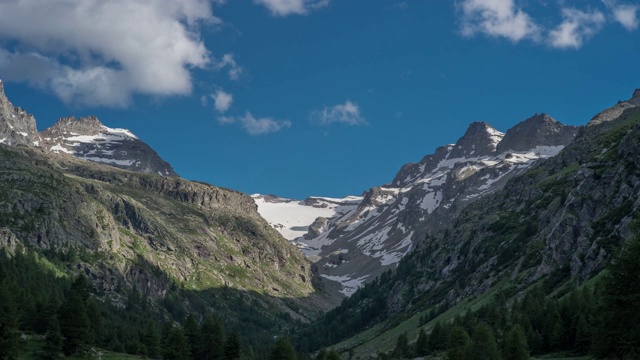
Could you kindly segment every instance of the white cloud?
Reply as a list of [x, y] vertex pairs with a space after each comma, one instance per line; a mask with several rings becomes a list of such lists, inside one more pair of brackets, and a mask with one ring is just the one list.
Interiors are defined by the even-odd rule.
[[231, 80], [238, 80], [243, 72], [243, 68], [238, 65], [235, 59], [233, 54], [225, 54], [220, 61], [215, 62], [215, 69], [220, 70], [228, 68], [228, 75]]
[[254, 0], [255, 3], [266, 7], [271, 13], [274, 16], [303, 15], [308, 13], [313, 10], [328, 6], [331, 0]]
[[515, 42], [528, 38], [534, 40], [538, 39], [541, 30], [531, 17], [521, 9], [517, 8], [513, 0], [463, 0], [457, 4], [462, 13], [461, 24], [461, 33], [465, 36], [471, 37], [479, 33], [494, 37], [503, 37]]
[[[4, 62], [0, 63], [0, 75], [10, 77], [49, 88], [65, 102], [93, 106], [126, 106], [134, 93], [164, 96], [188, 94], [192, 90], [191, 68], [205, 68], [211, 61], [210, 55], [201, 38], [199, 28], [202, 23], [217, 24], [221, 21], [213, 15], [210, 0], [151, 0], [141, 1], [119, 0], [102, 1], [82, 0], [50, 1], [27, 0], [0, 1], [0, 43], [12, 44], [13, 48], [4, 48]], [[24, 58], [39, 64], [37, 72], [19, 64]]]
[[290, 128], [292, 124], [289, 120], [277, 120], [269, 117], [261, 118], [255, 118], [248, 110], [244, 116], [234, 117], [230, 117], [222, 116], [218, 118], [219, 124], [225, 125], [237, 123], [241, 125], [249, 134], [254, 136], [263, 135], [270, 133], [277, 132], [283, 129]]
[[634, 4], [622, 4], [615, 0], [603, 0], [606, 6], [611, 10], [614, 20], [621, 24], [624, 28], [630, 31], [637, 29], [639, 24], [637, 14], [640, 9], [640, 5]]
[[350, 101], [346, 101], [345, 103], [329, 107], [325, 107], [321, 110], [313, 111], [310, 116], [311, 120], [321, 125], [329, 125], [333, 123], [343, 123], [349, 125], [366, 125], [367, 123], [363, 116], [362, 116], [358, 105]]
[[222, 90], [217, 90], [215, 93], [210, 95], [214, 102], [214, 106], [216, 110], [220, 113], [224, 113], [230, 108], [233, 101], [233, 95]]
[[554, 29], [550, 31], [548, 41], [552, 47], [565, 49], [568, 48], [573, 48], [577, 49], [581, 47], [585, 41], [595, 34], [600, 31], [606, 22], [605, 16], [601, 12], [596, 10], [590, 11], [584, 11], [573, 8], [566, 8], [562, 10], [563, 22]]

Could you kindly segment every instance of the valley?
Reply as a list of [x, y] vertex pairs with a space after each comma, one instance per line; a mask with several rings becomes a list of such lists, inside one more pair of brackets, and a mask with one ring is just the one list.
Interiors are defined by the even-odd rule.
[[[203, 358], [208, 351], [218, 352], [214, 359], [240, 358], [265, 359], [270, 354], [297, 352], [299, 358], [397, 359], [460, 354], [461, 360], [488, 342], [508, 360], [510, 348], [536, 356], [551, 354], [604, 357], [609, 352], [630, 354], [612, 342], [598, 341], [609, 336], [607, 312], [599, 307], [611, 301], [617, 280], [611, 276], [634, 259], [640, 221], [640, 91], [579, 127], [563, 125], [546, 114], [535, 114], [502, 133], [484, 122], [472, 122], [456, 143], [442, 145], [416, 163], [405, 164], [391, 181], [346, 198], [312, 197], [301, 200], [258, 194], [251, 195], [182, 178], [149, 146], [128, 130], [107, 127], [94, 117], [61, 119], [46, 131], [38, 132], [34, 117], [10, 103], [0, 81], [0, 249], [1, 313], [8, 325], [0, 328], [0, 339], [10, 358], [26, 346], [46, 350], [55, 325], [68, 340], [74, 327], [63, 316], [68, 305], [82, 308], [85, 329], [89, 321], [99, 323], [90, 337], [80, 338], [73, 348], [66, 339], [57, 352], [68, 355], [104, 351], [159, 358]], [[435, 336], [461, 339], [458, 346]], [[634, 330], [622, 338], [633, 343]], [[23, 281], [28, 291], [18, 291]]]

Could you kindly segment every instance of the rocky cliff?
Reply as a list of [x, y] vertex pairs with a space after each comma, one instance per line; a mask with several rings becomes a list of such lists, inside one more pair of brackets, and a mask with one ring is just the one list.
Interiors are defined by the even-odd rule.
[[301, 244], [304, 253], [319, 260], [315, 263], [315, 268], [324, 279], [341, 285], [341, 294], [348, 296], [365, 283], [374, 279], [386, 269], [393, 267], [423, 239], [446, 228], [466, 205], [500, 189], [513, 177], [524, 172], [539, 160], [553, 157], [572, 141], [578, 131], [577, 127], [563, 125], [545, 114], [537, 114], [512, 127], [505, 134], [482, 122], [472, 123], [464, 134], [456, 143], [439, 147], [433, 154], [425, 156], [420, 162], [403, 166], [391, 183], [368, 190], [358, 206], [322, 221], [321, 231], [313, 227], [307, 235], [294, 240]]

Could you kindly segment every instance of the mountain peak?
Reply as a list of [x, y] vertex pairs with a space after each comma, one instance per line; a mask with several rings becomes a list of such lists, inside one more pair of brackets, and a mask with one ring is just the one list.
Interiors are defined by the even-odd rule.
[[8, 99], [4, 91], [4, 84], [0, 79], [0, 143], [8, 145], [21, 145], [32, 146], [39, 141], [35, 120], [32, 115], [28, 114], [22, 109], [14, 106]]
[[538, 146], [564, 146], [571, 142], [577, 133], [578, 127], [565, 125], [557, 121], [545, 113], [536, 114], [519, 123], [507, 131], [503, 139], [497, 146], [497, 152], [500, 153], [508, 151], [527, 151], [533, 149]]
[[487, 155], [494, 152], [498, 143], [500, 142], [504, 134], [495, 129], [485, 122], [473, 122], [468, 127], [464, 135], [458, 139], [451, 153], [450, 157], [453, 158]]
[[627, 101], [629, 103], [635, 106], [640, 106], [640, 89], [635, 89], [635, 91], [633, 93], [632, 98]]
[[61, 118], [52, 126], [44, 131], [49, 135], [55, 135], [53, 136], [62, 135], [68, 133], [73, 133], [79, 135], [94, 135], [101, 132], [101, 130], [105, 127], [96, 116], [92, 116], [81, 118], [77, 118], [74, 116], [69, 117]]

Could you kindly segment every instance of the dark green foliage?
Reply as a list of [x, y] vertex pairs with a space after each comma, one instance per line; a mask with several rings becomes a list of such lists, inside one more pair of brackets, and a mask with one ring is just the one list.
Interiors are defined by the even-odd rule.
[[635, 237], [629, 242], [621, 253], [612, 261], [602, 282], [601, 298], [597, 313], [598, 313], [593, 340], [595, 355], [602, 358], [640, 358], [640, 288], [639, 284], [640, 274], [640, 237]]
[[396, 346], [393, 352], [393, 356], [397, 358], [406, 358], [410, 357], [410, 350], [408, 342], [408, 337], [407, 332], [402, 333], [397, 339]]
[[50, 319], [47, 332], [45, 338], [45, 343], [42, 355], [43, 359], [51, 360], [60, 358], [62, 353], [63, 347], [63, 339], [59, 323], [57, 316], [53, 315]]
[[327, 360], [341, 360], [341, 358], [338, 352], [334, 350], [332, 350], [327, 354], [326, 359]]
[[[15, 303], [11, 295], [11, 289], [8, 283], [0, 277], [0, 359], [14, 359], [20, 350], [20, 341], [18, 329], [18, 315]], [[2, 276], [2, 272], [0, 272], [0, 276]]]
[[208, 360], [223, 360], [224, 354], [225, 334], [223, 325], [219, 319], [214, 320], [211, 316], [207, 316], [204, 321], [200, 330], [201, 338], [199, 346], [197, 348], [197, 359]]
[[524, 331], [520, 325], [515, 325], [509, 332], [505, 337], [503, 344], [503, 360], [529, 360], [530, 358], [529, 351], [527, 345], [525, 336]]
[[179, 327], [172, 327], [168, 334], [166, 339], [163, 345], [163, 359], [168, 360], [187, 360], [191, 359], [191, 350], [187, 338], [184, 333], [183, 329]]
[[428, 338], [425, 331], [421, 327], [415, 346], [415, 355], [419, 357], [427, 355], [429, 351], [429, 347]]
[[242, 345], [240, 337], [237, 330], [233, 330], [231, 334], [227, 340], [225, 344], [224, 351], [224, 360], [240, 360], [242, 355]]
[[161, 353], [161, 339], [155, 322], [149, 322], [146, 327], [144, 336], [143, 343], [146, 349], [146, 355], [151, 358], [155, 359], [159, 357]]
[[189, 315], [186, 320], [184, 324], [184, 332], [187, 338], [191, 351], [191, 358], [197, 359], [199, 354], [201, 352], [199, 348], [201, 343], [201, 339], [200, 326], [197, 321], [193, 315]]
[[465, 360], [465, 354], [470, 343], [469, 335], [463, 327], [459, 326], [455, 326], [451, 331], [449, 335], [447, 346], [447, 359], [452, 360]]
[[87, 314], [86, 302], [89, 296], [86, 283], [84, 276], [79, 276], [73, 284], [67, 299], [61, 306], [58, 312], [60, 323], [61, 332], [64, 338], [63, 350], [66, 355], [74, 354], [82, 351], [92, 341], [90, 323]]
[[295, 350], [289, 338], [285, 337], [279, 337], [274, 344], [269, 353], [268, 360], [296, 360], [297, 358]]
[[443, 326], [441, 322], [437, 322], [434, 326], [431, 333], [429, 337], [428, 346], [429, 353], [434, 352], [444, 351], [447, 347], [448, 334], [448, 330]]
[[475, 329], [473, 333], [471, 346], [468, 345], [465, 359], [470, 360], [500, 360], [500, 353], [497, 346], [492, 328], [486, 324], [479, 324]]

